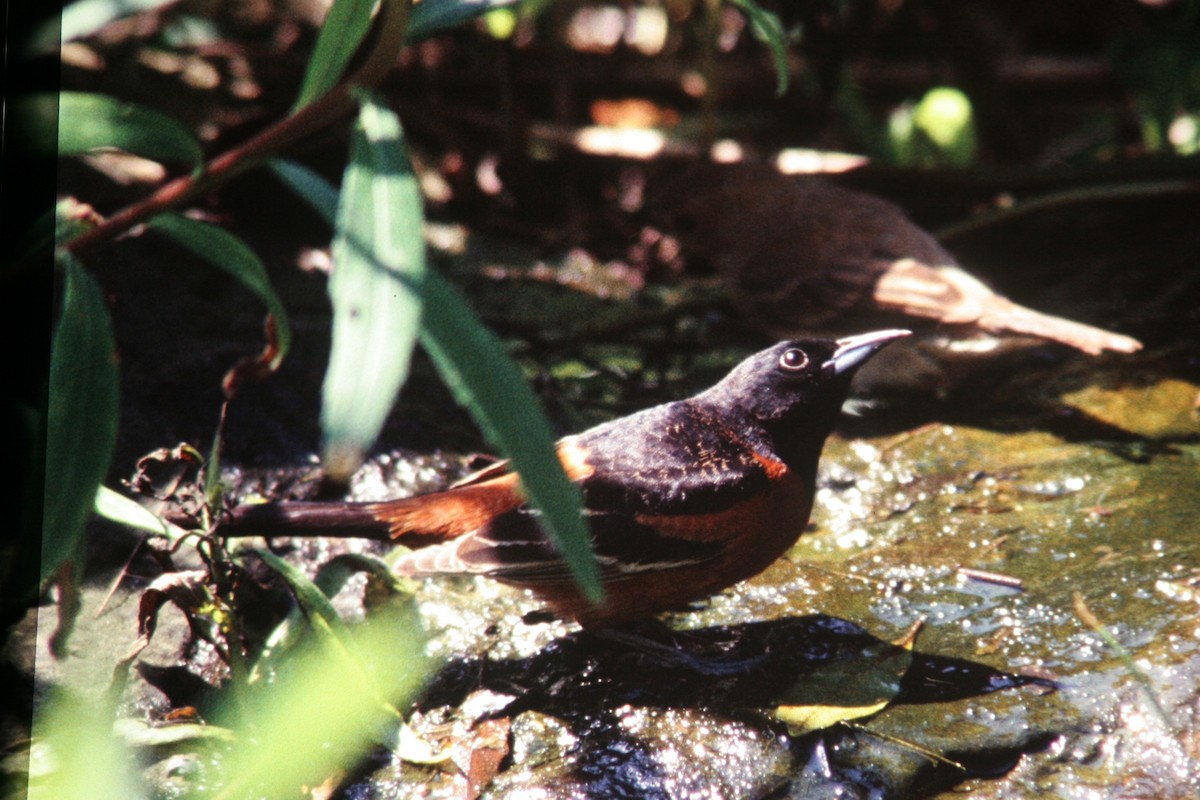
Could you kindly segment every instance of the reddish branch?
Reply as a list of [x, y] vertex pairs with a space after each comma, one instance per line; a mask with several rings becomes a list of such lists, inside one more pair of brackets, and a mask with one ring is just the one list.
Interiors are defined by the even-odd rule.
[[390, 69], [404, 41], [410, 4], [409, 0], [393, 0], [382, 4], [378, 20], [376, 41], [357, 72], [316, 100], [256, 135], [244, 143], [212, 159], [202, 170], [166, 183], [148, 197], [123, 209], [68, 243], [65, 248], [77, 255], [109, 241], [159, 213], [182, 204], [221, 184], [300, 139], [340, 118], [354, 107], [353, 87], [370, 87], [376, 85]]

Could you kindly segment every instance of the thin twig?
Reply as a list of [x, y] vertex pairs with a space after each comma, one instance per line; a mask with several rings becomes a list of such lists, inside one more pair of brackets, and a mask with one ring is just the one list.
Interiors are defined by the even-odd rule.
[[132, 562], [148, 538], [148, 535], [143, 534], [136, 543], [123, 566], [116, 575], [102, 601], [94, 614], [93, 618], [98, 619], [106, 609], [108, 604], [122, 581], [127, 574], [130, 566]]
[[841, 720], [840, 724], [851, 729], [901, 747], [924, 757], [934, 764], [943, 764], [964, 772], [968, 771], [964, 765], [930, 749], [900, 737], [874, 730], [863, 725], [849, 720]]
[[1011, 207], [998, 209], [940, 229], [936, 233], [937, 238], [944, 242], [1037, 212], [1098, 201], [1144, 198], [1200, 192], [1200, 182], [1195, 179], [1177, 179], [1173, 180], [1150, 181], [1122, 184], [1103, 184], [1060, 191], [1019, 201]]
[[961, 566], [956, 569], [957, 574], [967, 579], [1018, 589], [1024, 588], [1022, 579], [1014, 576]]

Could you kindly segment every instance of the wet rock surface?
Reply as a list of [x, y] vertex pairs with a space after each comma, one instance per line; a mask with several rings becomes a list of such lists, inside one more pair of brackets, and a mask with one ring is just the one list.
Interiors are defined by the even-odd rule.
[[[986, 383], [943, 398], [870, 404], [865, 418], [849, 418], [825, 449], [814, 521], [792, 551], [761, 575], [701, 605], [631, 631], [641, 639], [608, 639], [543, 617], [530, 597], [501, 585], [468, 579], [427, 580], [416, 592], [430, 653], [443, 664], [415, 706], [410, 732], [445, 758], [425, 765], [381, 749], [340, 790], [347, 797], [751, 798], [956, 796], [1189, 797], [1200, 793], [1200, 416], [1200, 350], [1195, 306], [1167, 289], [1194, 284], [1200, 249], [1192, 236], [1186, 273], [1175, 247], [1159, 262], [1143, 249], [1096, 254], [1077, 239], [1075, 252], [1092, 253], [1089, 275], [1052, 260], [1057, 279], [1008, 293], [1061, 314], [1102, 302], [1087, 288], [1110, 278], [1137, 290], [1118, 314], [1148, 345], [1137, 357], [1096, 359], [1036, 349]], [[123, 437], [112, 484], [130, 475], [138, 455], [183, 441], [206, 446], [218, 412], [217, 382], [223, 370], [257, 345], [257, 308], [225, 297], [232, 288], [205, 278], [166, 299], [151, 248], [102, 268], [99, 276], [113, 299], [125, 374]], [[658, 326], [545, 350], [521, 348], [523, 362], [565, 431], [702, 387], [758, 343], [721, 310], [677, 316]], [[299, 303], [296, 351], [282, 374], [236, 399], [227, 431], [226, 467], [234, 496], [305, 497], [316, 495], [316, 401], [326, 347], [319, 281], [297, 273], [290, 300]], [[38, 632], [38, 691], [58, 682], [98, 692], [135, 635], [137, 596], [163, 568], [152, 548], [141, 547], [112, 597], [109, 586], [138, 541], [125, 531], [98, 525], [84, 607], [67, 659], [45, 656], [54, 610], [44, 606]], [[467, 470], [471, 453], [486, 446], [419, 362], [374, 459], [357, 475], [349, 496], [370, 500], [439, 488]], [[879, 713], [817, 731], [794, 733], [770, 713], [794, 685], [833, 663], [852, 680], [869, 648], [894, 641], [919, 618], [926, 621], [898, 694]], [[124, 714], [157, 721], [185, 703], [199, 708], [228, 674], [177, 612], [168, 613], [126, 693]], [[492, 293], [481, 307], [539, 307], [546, 328], [570, 328], [586, 307], [619, 319], [622, 307], [551, 285], [487, 279], [448, 257], [443, 265], [474, 292]], [[342, 551], [385, 552], [379, 543], [321, 540], [272, 542], [274, 549], [310, 572]], [[336, 600], [348, 619], [360, 610], [364, 587], [351, 581]], [[190, 769], [160, 761], [153, 767], [173, 780]], [[571, 300], [561, 319], [552, 312], [559, 297]]]

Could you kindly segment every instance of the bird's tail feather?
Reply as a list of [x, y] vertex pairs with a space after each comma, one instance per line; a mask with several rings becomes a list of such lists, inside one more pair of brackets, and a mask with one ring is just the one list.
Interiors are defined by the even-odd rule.
[[1042, 313], [1013, 303], [995, 317], [985, 314], [978, 322], [979, 326], [995, 333], [1013, 333], [1029, 335], [1059, 342], [1092, 355], [1098, 355], [1105, 351], [1132, 353], [1141, 349], [1142, 344], [1134, 338], [1063, 318]]
[[424, 545], [453, 538], [481, 527], [497, 515], [516, 508], [524, 502], [516, 473], [508, 473], [497, 478], [440, 492], [403, 499], [378, 502], [312, 502], [296, 501], [242, 505], [235, 508], [222, 520], [219, 530], [227, 536], [277, 536], [304, 533], [345, 538], [396, 539], [407, 545]]
[[1058, 342], [1092, 355], [1098, 355], [1105, 351], [1131, 353], [1141, 349], [1142, 344], [1133, 338], [1024, 307], [997, 293], [978, 279], [951, 263], [933, 267], [909, 258], [887, 263], [884, 267], [873, 291], [876, 302], [882, 307], [952, 325], [972, 325], [994, 334], [1013, 334], [1030, 336]]
[[234, 508], [220, 524], [218, 531], [226, 535], [243, 536], [269, 536], [292, 535], [305, 532], [330, 536], [381, 539], [391, 538], [391, 525], [376, 514], [373, 503], [292, 502], [245, 504]]

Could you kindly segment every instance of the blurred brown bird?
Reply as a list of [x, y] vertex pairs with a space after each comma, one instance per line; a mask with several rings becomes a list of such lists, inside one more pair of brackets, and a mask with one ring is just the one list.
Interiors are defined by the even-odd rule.
[[[959, 342], [964, 350], [994, 350], [996, 338], [1026, 343], [1038, 340], [1054, 341], [1093, 355], [1108, 351], [1131, 354], [1142, 347], [1134, 338], [1026, 308], [999, 294], [961, 268], [953, 256], [891, 201], [814, 179], [783, 175], [768, 165], [699, 165], [661, 186], [648, 210], [654, 224], [681, 242], [686, 251], [706, 259], [718, 270], [731, 296], [750, 324], [776, 337], [838, 331], [846, 327], [926, 320], [934, 324], [945, 342]], [[906, 347], [893, 348], [873, 368], [930, 342], [916, 336]], [[982, 331], [992, 343], [966, 343]]]

